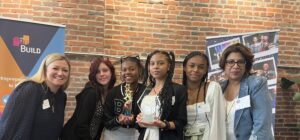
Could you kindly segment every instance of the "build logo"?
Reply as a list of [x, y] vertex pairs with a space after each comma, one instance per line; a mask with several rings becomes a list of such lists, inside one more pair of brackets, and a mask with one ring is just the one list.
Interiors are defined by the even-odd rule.
[[28, 35], [24, 35], [21, 37], [13, 37], [13, 45], [14, 47], [18, 47], [20, 48], [20, 52], [24, 53], [39, 54], [41, 53], [41, 49], [39, 48], [34, 48], [29, 46], [30, 42], [30, 36]]

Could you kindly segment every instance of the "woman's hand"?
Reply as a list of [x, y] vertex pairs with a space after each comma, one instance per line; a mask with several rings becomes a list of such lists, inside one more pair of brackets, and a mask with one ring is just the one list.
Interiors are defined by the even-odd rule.
[[126, 116], [122, 114], [121, 113], [118, 117], [118, 123], [122, 125], [126, 124]]
[[131, 124], [134, 120], [134, 115], [132, 114], [129, 115], [131, 116], [125, 116], [125, 124]]
[[153, 127], [151, 126], [162, 128], [165, 126], [164, 122], [158, 119], [153, 121], [154, 122], [144, 122], [142, 121], [143, 117], [142, 118], [142, 113], [141, 113], [139, 114], [138, 114], [136, 123], [137, 122], [139, 125], [141, 127]]
[[131, 102], [127, 102], [125, 103], [124, 104], [123, 109], [128, 110], [130, 110], [131, 112], [132, 108], [132, 103]]

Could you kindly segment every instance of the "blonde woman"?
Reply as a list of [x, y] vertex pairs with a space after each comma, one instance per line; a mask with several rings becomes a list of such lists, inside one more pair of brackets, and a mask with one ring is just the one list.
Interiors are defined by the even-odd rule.
[[32, 77], [19, 84], [16, 88], [12, 93], [7, 103], [2, 117], [0, 121], [0, 139], [3, 140], [22, 139], [23, 140], [57, 140], [60, 134], [63, 127], [64, 117], [64, 113], [66, 102], [66, 95], [64, 91], [69, 85], [70, 71], [70, 64], [67, 58], [60, 54], [50, 54], [43, 60], [37, 73]]

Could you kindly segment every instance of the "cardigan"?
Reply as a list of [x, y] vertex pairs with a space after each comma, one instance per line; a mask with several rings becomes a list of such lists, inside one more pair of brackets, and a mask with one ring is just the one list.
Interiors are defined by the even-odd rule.
[[21, 140], [57, 140], [60, 134], [63, 127], [64, 117], [64, 111], [66, 103], [66, 96], [65, 92], [60, 88], [57, 93], [53, 94], [45, 84], [41, 84], [31, 81], [26, 81], [17, 86], [10, 96], [5, 108], [3, 115], [0, 121], [0, 139], [7, 140], [12, 140], [16, 139]]

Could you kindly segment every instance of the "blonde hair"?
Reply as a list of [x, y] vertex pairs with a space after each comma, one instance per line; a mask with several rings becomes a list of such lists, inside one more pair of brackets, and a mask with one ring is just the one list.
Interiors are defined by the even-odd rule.
[[64, 55], [56, 53], [52, 53], [52, 54], [47, 55], [42, 62], [38, 70], [32, 77], [25, 81], [31, 80], [30, 81], [38, 82], [36, 83], [41, 83], [45, 82], [46, 78], [46, 70], [49, 65], [53, 62], [55, 61], [62, 60], [66, 61], [66, 62], [68, 65], [69, 70], [69, 74], [66, 82], [62, 87], [63, 90], [67, 89], [68, 85], [69, 87], [70, 75], [70, 63], [69, 61]]

